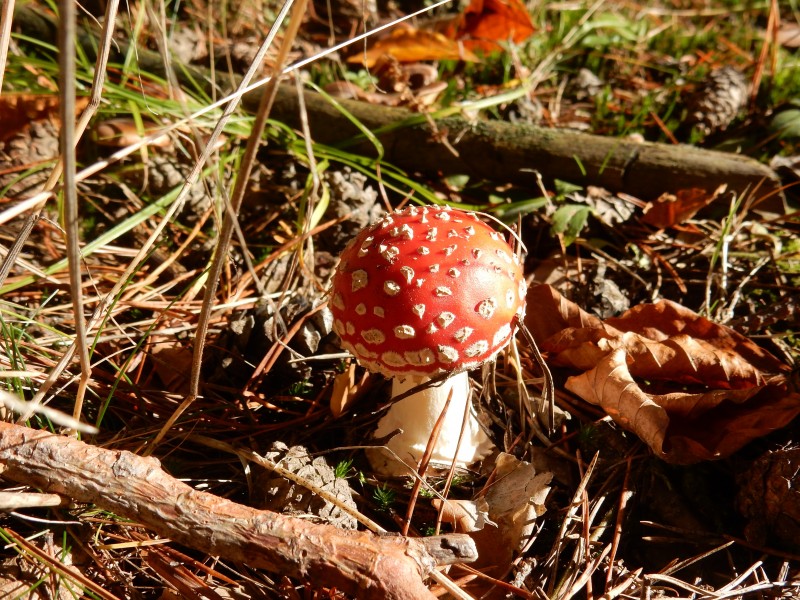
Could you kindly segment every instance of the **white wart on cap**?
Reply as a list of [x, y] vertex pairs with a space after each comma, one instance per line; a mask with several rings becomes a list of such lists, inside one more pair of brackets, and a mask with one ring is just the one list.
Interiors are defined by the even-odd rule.
[[471, 369], [492, 358], [508, 343], [513, 334], [515, 318], [523, 316], [526, 288], [519, 259], [500, 233], [479, 219], [475, 213], [435, 206], [406, 208], [361, 231], [342, 253], [340, 263], [332, 282], [330, 307], [335, 319], [334, 326], [344, 345], [366, 368], [390, 377], [427, 377]]

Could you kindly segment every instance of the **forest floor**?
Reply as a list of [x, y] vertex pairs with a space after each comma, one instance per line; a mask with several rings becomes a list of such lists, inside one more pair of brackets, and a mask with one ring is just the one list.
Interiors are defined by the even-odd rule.
[[[800, 497], [797, 493], [800, 432], [800, 235], [800, 7], [794, 2], [522, 2], [494, 0], [435, 4], [402, 23], [362, 36], [424, 8], [405, 1], [374, 6], [355, 2], [219, 5], [193, 0], [171, 4], [129, 3], [108, 20], [116, 5], [90, 2], [78, 10], [72, 35], [54, 3], [30, 2], [3, 16], [0, 110], [0, 395], [5, 424], [0, 422], [0, 596], [12, 598], [359, 598], [444, 596], [467, 598], [800, 598]], [[399, 207], [435, 204], [466, 210], [514, 237], [528, 285], [526, 317], [509, 349], [470, 376], [479, 415], [497, 450], [472, 467], [394, 479], [375, 472], [363, 449], [383, 443], [370, 435], [391, 400], [387, 380], [364, 370], [342, 349], [326, 304], [338, 256], [358, 231]], [[477, 546], [477, 562], [442, 558], [434, 577], [406, 555], [396, 560], [420, 579], [403, 590], [379, 559], [403, 545], [434, 535], [453, 545], [466, 532]], [[249, 69], [256, 87], [226, 103]], [[59, 32], [75, 44], [74, 63], [57, 47]], [[63, 137], [61, 122], [74, 117], [76, 136]], [[482, 517], [447, 516], [448, 504]], [[279, 79], [274, 105], [262, 101]]]

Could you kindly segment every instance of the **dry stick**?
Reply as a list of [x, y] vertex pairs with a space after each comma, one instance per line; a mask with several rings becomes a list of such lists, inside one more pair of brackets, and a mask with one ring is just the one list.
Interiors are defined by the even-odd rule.
[[74, 125], [76, 84], [75, 80], [76, 62], [74, 46], [76, 27], [76, 10], [74, 0], [63, 0], [59, 3], [60, 9], [59, 32], [59, 77], [61, 126], [60, 131], [60, 147], [63, 169], [64, 223], [66, 234], [69, 282], [71, 292], [75, 334], [74, 342], [79, 358], [81, 371], [73, 411], [73, 418], [80, 420], [84, 395], [91, 376], [91, 364], [88, 350], [86, 324], [82, 291], [82, 265], [80, 245], [80, 227], [76, 181], [75, 176], [77, 169], [75, 147], [75, 129]]
[[566, 538], [567, 528], [574, 517], [577, 510], [581, 505], [581, 500], [583, 493], [587, 487], [599, 458], [599, 452], [597, 452], [587, 467], [585, 472], [573, 496], [570, 507], [562, 522], [561, 526], [554, 545], [554, 551], [550, 553], [554, 557], [551, 576], [548, 580], [548, 585], [547, 596], [553, 598], [561, 595], [561, 588], [565, 582], [558, 582], [558, 589], [555, 589], [556, 584], [555, 577], [561, 551], [561, 546]]
[[15, 532], [7, 528], [3, 528], [4, 533], [10, 537], [22, 552], [31, 556], [33, 560], [45, 564], [51, 569], [74, 582], [103, 600], [119, 600], [118, 597], [104, 589], [96, 583], [89, 579], [82, 573], [76, 569], [66, 565], [62, 562], [39, 548], [31, 542]]
[[605, 593], [608, 594], [613, 576], [614, 568], [614, 564], [620, 540], [622, 536], [623, 522], [626, 515], [626, 510], [628, 503], [633, 496], [633, 492], [629, 487], [629, 482], [631, 470], [632, 458], [629, 456], [626, 462], [626, 470], [619, 499], [617, 515], [615, 524], [611, 550], [609, 557], [609, 566], [606, 577], [605, 586]]
[[56, 494], [47, 494], [28, 492], [21, 492], [17, 491], [11, 492], [0, 492], [0, 511], [7, 513], [24, 508], [31, 508], [54, 507], [66, 506], [70, 503], [65, 498]]
[[[437, 442], [447, 413], [453, 396], [453, 387], [450, 388], [446, 401], [435, 423], [428, 440], [426, 447], [417, 467], [417, 475], [411, 491], [407, 507], [406, 516], [403, 523], [403, 527], [401, 531], [402, 535], [408, 535], [412, 517], [421, 486], [425, 481], [426, 474], [434, 448]], [[451, 471], [454, 467], [455, 463], [455, 456], [451, 468]], [[469, 408], [469, 401], [467, 404], [467, 411]]]
[[14, 10], [15, 4], [14, 0], [3, 0], [0, 10], [0, 93], [2, 93], [2, 85], [5, 68], [7, 60], [8, 48], [10, 43], [12, 18]]
[[[530, 187], [536, 186], [538, 171], [548, 185], [558, 178], [582, 185], [601, 186], [613, 192], [623, 192], [650, 200], [664, 193], [695, 187], [712, 190], [724, 182], [730, 190], [741, 194], [762, 182], [761, 195], [765, 198], [783, 199], [780, 182], [773, 170], [749, 157], [685, 145], [679, 146], [609, 137], [562, 129], [553, 129], [522, 123], [482, 120], [474, 122], [443, 109], [436, 121], [439, 129], [462, 133], [456, 146], [460, 156], [456, 157], [431, 138], [429, 127], [422, 117], [406, 109], [372, 105], [353, 100], [337, 99], [338, 103], [376, 135], [383, 145], [382, 160], [410, 172], [421, 172], [433, 177], [465, 173], [490, 180]], [[376, 151], [351, 121], [319, 94], [308, 92], [306, 98], [311, 131], [316, 143], [340, 145], [345, 140], [351, 140], [344, 147], [347, 151], [375, 157]], [[295, 91], [283, 86], [275, 103], [274, 117], [291, 127], [298, 127]], [[253, 98], [244, 102], [249, 109]]]
[[[158, 432], [146, 451], [149, 456], [184, 412], [192, 405], [199, 395], [200, 379], [205, 341], [216, 296], [217, 284], [226, 261], [233, 232], [238, 222], [238, 215], [262, 139], [277, 87], [278, 76], [268, 81], [263, 93], [258, 112], [255, 118], [230, 200], [226, 205], [222, 226], [216, 245], [212, 262], [207, 275], [205, 292], [194, 338], [194, 348], [188, 395]], [[282, 69], [303, 17], [307, 0], [301, 0], [293, 8], [291, 18], [276, 60], [278, 70]], [[293, 7], [294, 0], [287, 0], [250, 67], [248, 74], [255, 73], [255, 69], [261, 65], [264, 56], [271, 45], [288, 10]], [[249, 80], [245, 79], [240, 87], [246, 86]]]
[[[548, 405], [548, 412], [547, 417], [548, 421], [547, 426], [550, 434], [554, 433], [555, 425], [555, 389], [553, 377], [540, 351], [533, 335], [523, 322], [518, 322], [518, 328], [527, 342], [537, 364], [542, 372], [544, 381], [543, 392], [543, 401]], [[550, 444], [549, 439], [545, 443]]]
[[208, 554], [336, 588], [363, 599], [433, 599], [423, 582], [436, 566], [474, 559], [474, 546], [468, 536], [460, 534], [421, 539], [398, 536], [377, 536], [367, 532], [347, 531], [245, 506], [192, 488], [165, 473], [156, 459], [141, 457], [126, 451], [101, 449], [71, 438], [7, 423], [0, 423], [0, 463], [4, 464], [3, 478], [65, 496], [79, 502], [91, 503], [120, 516], [141, 523], [158, 534]]
[[[119, 0], [110, 0], [106, 7], [105, 18], [102, 34], [102, 43], [96, 61], [89, 102], [75, 127], [75, 140], [80, 139], [100, 105], [104, 80], [109, 57], [114, 24], [116, 17]], [[78, 340], [77, 337], [67, 349], [57, 365], [53, 368], [35, 394], [30, 403], [31, 411], [22, 415], [21, 421], [27, 420], [71, 361], [77, 348]], [[0, 287], [1, 287], [23, 247], [33, 227], [38, 220], [42, 210], [41, 208], [27, 217], [13, 245], [0, 268]], [[53, 190], [61, 174], [62, 163], [59, 159], [42, 188], [45, 192]], [[62, 128], [65, 123], [71, 123], [73, 116], [69, 114], [69, 121], [62, 121]], [[92, 326], [91, 321], [86, 328], [90, 330]]]

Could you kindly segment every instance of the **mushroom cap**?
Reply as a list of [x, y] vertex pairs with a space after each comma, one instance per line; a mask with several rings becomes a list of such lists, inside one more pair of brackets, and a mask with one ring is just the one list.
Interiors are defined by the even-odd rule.
[[395, 212], [361, 231], [344, 250], [332, 281], [330, 307], [334, 317], [334, 328], [346, 348], [368, 369], [392, 377], [429, 377], [473, 368], [494, 357], [510, 340], [514, 332], [515, 318], [524, 315], [526, 287], [519, 258], [501, 235], [471, 212], [436, 206], [414, 207]]

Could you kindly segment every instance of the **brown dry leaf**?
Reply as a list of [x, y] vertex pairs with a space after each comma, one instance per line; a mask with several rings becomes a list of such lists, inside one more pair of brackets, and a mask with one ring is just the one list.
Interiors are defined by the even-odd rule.
[[797, 22], [781, 21], [777, 34], [777, 41], [782, 47], [793, 49], [800, 48], [800, 26]]
[[655, 202], [649, 202], [645, 208], [641, 221], [652, 226], [662, 229], [683, 223], [694, 216], [697, 212], [717, 199], [725, 190], [727, 186], [723, 185], [710, 194], [704, 189], [695, 188], [680, 190], [675, 194], [664, 193]]
[[337, 418], [346, 413], [360, 400], [369, 389], [366, 384], [369, 377], [368, 372], [363, 373], [360, 379], [356, 382], [356, 366], [355, 362], [351, 362], [345, 371], [336, 375], [333, 382], [333, 389], [330, 402], [330, 410], [334, 417]]
[[189, 376], [191, 372], [193, 355], [192, 351], [169, 336], [156, 333], [151, 338], [152, 347], [150, 353], [153, 363], [154, 372], [160, 380], [165, 390], [178, 394], [184, 395], [189, 393]]
[[462, 533], [470, 533], [481, 530], [485, 526], [488, 515], [488, 506], [484, 498], [480, 498], [476, 501], [453, 499], [442, 500], [435, 497], [432, 501], [434, 508], [441, 511], [443, 522], [454, 525], [456, 531]]
[[330, 403], [330, 411], [336, 419], [343, 414], [350, 405], [355, 394], [355, 364], [351, 363], [345, 371], [336, 375], [333, 382], [333, 388]]
[[371, 69], [381, 58], [389, 56], [402, 63], [412, 63], [429, 60], [458, 60], [476, 62], [480, 60], [473, 51], [480, 51], [486, 54], [502, 50], [501, 43], [510, 41], [518, 44], [526, 40], [535, 30], [529, 14], [521, 0], [472, 0], [464, 12], [441, 27], [441, 32], [409, 27], [395, 29], [390, 35], [379, 40], [365, 52], [349, 57], [346, 62], [362, 64]]
[[[0, 140], [6, 139], [26, 126], [32, 121], [47, 119], [58, 121], [59, 97], [53, 94], [5, 93], [0, 98]], [[88, 97], [76, 98], [76, 112], [83, 110], [88, 104]]]
[[[131, 118], [121, 117], [101, 121], [95, 124], [91, 130], [95, 141], [98, 145], [110, 147], [121, 148], [141, 142], [146, 135], [150, 135], [158, 128], [157, 124], [148, 121], [144, 122], [145, 131], [140, 131], [135, 120]], [[171, 146], [171, 140], [166, 134], [152, 141], [149, 145], [162, 148], [167, 148]]]
[[382, 57], [389, 56], [401, 63], [410, 63], [428, 60], [462, 60], [475, 62], [479, 60], [477, 56], [458, 42], [445, 36], [441, 33], [408, 27], [395, 29], [390, 35], [379, 40], [365, 52], [354, 55], [346, 60], [350, 63], [360, 63], [371, 69]]
[[448, 26], [445, 33], [449, 37], [460, 41], [470, 50], [488, 53], [502, 50], [501, 43], [510, 41], [517, 44], [525, 41], [536, 30], [524, 5], [520, 0], [472, 0], [464, 12]]
[[579, 369], [584, 373], [569, 378], [565, 387], [587, 401], [600, 406], [618, 423], [640, 436], [662, 458], [673, 463], [689, 463], [728, 456], [749, 442], [786, 425], [800, 412], [800, 396], [788, 383], [788, 367], [745, 337], [726, 327], [717, 324], [676, 303], [665, 301], [637, 306], [620, 316], [602, 321], [586, 313], [549, 286], [540, 284], [529, 291], [526, 324], [548, 354], [550, 364]]
[[[469, 533], [477, 545], [479, 560], [471, 565], [476, 568], [491, 567], [503, 573], [510, 566], [515, 554], [526, 546], [534, 532], [537, 518], [546, 512], [545, 502], [550, 490], [550, 483], [553, 477], [551, 472], [537, 472], [532, 464], [518, 459], [512, 455], [501, 452], [497, 458], [494, 482], [477, 502], [449, 500], [443, 513], [443, 520], [457, 525], [457, 531]], [[431, 501], [437, 509], [442, 506], [442, 500]]]

